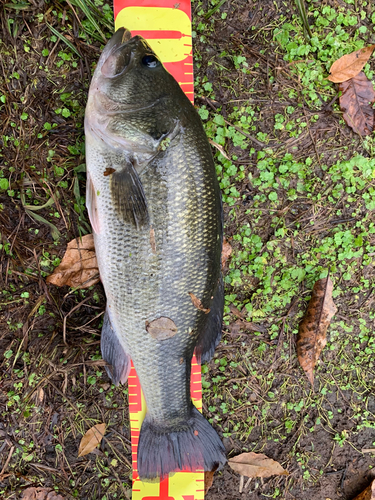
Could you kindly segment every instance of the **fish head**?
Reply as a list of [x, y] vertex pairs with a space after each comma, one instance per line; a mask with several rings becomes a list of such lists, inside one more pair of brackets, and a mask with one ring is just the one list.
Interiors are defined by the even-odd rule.
[[130, 31], [120, 27], [106, 45], [100, 58], [91, 85], [91, 89], [109, 97], [111, 101], [123, 106], [129, 106], [133, 109], [146, 106], [156, 101], [165, 94], [167, 82], [170, 76], [154, 52], [145, 40], [139, 35], [132, 37]]
[[186, 99], [178, 84], [173, 77], [165, 68], [157, 56], [145, 40], [139, 35], [132, 37], [130, 31], [120, 27], [107, 43], [99, 60], [91, 82], [85, 116], [86, 143], [91, 142], [98, 147], [106, 147], [127, 152], [140, 163], [144, 163], [157, 153], [162, 140], [179, 126], [179, 114]]

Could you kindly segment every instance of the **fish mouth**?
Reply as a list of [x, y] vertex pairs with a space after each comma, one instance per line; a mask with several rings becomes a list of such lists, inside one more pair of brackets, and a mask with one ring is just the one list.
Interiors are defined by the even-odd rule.
[[124, 27], [119, 29], [124, 31], [123, 32], [121, 40], [121, 44], [122, 44], [131, 40], [131, 39], [132, 38], [131, 31]]
[[146, 41], [139, 35], [132, 37], [131, 32], [125, 28], [120, 28], [108, 43], [103, 54], [103, 61], [101, 67], [101, 73], [106, 78], [115, 78], [123, 75], [133, 67], [137, 54], [146, 50], [151, 51], [152, 52]]

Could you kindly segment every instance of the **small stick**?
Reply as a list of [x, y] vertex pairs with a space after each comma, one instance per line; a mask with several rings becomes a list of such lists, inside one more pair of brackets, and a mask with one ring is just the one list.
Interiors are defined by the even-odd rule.
[[244, 476], [242, 475], [241, 474], [240, 478], [239, 493], [242, 493], [244, 484]]
[[248, 486], [249, 486], [252, 479], [253, 478], [249, 478], [244, 487], [245, 491], [246, 490]]
[[0, 478], [2, 478], [9, 463], [13, 453], [15, 447], [13, 445], [10, 450], [6, 461], [0, 473]]

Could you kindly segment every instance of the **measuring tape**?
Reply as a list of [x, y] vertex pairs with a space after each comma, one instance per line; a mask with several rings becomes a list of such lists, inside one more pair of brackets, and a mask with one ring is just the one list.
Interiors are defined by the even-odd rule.
[[[193, 102], [194, 96], [193, 64], [191, 26], [191, 5], [189, 0], [114, 0], [115, 30], [124, 27], [131, 31], [132, 36], [140, 35], [145, 39], [162, 62], [164, 66], [175, 78], [189, 99]], [[132, 500], [204, 500], [204, 470], [199, 470], [192, 472], [176, 472], [161, 481], [150, 483], [140, 481], [137, 471], [137, 450], [141, 426], [147, 409], [146, 404], [133, 363], [128, 379], [133, 477]], [[191, 394], [192, 400], [198, 410], [202, 411], [201, 367], [194, 356], [192, 361], [191, 382]]]
[[192, 102], [194, 98], [191, 22], [191, 9], [190, 0], [114, 0], [115, 28], [125, 27], [132, 32], [132, 36], [139, 35], [146, 39], [165, 67], [174, 77]]

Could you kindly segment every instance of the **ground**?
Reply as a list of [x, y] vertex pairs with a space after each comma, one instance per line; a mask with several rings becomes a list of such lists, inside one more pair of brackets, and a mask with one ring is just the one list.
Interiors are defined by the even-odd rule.
[[[338, 86], [327, 81], [329, 66], [339, 57], [371, 43], [374, 39], [375, 9], [372, 3], [352, 0], [305, 1], [311, 33], [310, 38], [294, 1], [199, 0], [193, 2], [196, 103], [212, 145], [224, 199], [225, 236], [234, 250], [225, 268], [226, 298], [223, 339], [210, 363], [202, 367], [204, 412], [222, 437], [229, 458], [244, 451], [261, 452], [280, 462], [290, 475], [253, 480], [240, 492], [240, 478], [227, 466], [217, 474], [206, 499], [222, 500], [275, 498], [300, 500], [353, 499], [371, 480], [375, 454], [374, 339], [374, 277], [375, 235], [374, 136], [359, 137], [344, 122], [338, 103]], [[91, 74], [112, 25], [112, 6], [80, 0], [44, 2], [2, 2], [0, 45], [0, 116], [1, 120], [0, 221], [1, 240], [0, 363], [0, 498], [16, 499], [27, 486], [51, 486], [66, 498], [107, 500], [131, 498], [130, 440], [126, 386], [111, 387], [99, 351], [100, 328], [105, 298], [100, 284], [83, 291], [47, 285], [45, 279], [59, 263], [69, 240], [91, 231], [84, 205], [85, 179], [83, 116]], [[315, 281], [329, 273], [334, 284], [334, 298], [338, 311], [328, 331], [328, 342], [316, 368], [313, 390], [296, 357], [295, 338]], [[77, 459], [79, 441], [88, 428], [101, 421], [108, 424], [106, 439], [95, 453]], [[373, 78], [373, 58], [364, 68], [368, 78]]]

